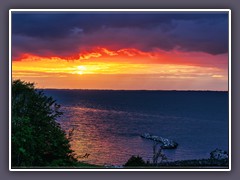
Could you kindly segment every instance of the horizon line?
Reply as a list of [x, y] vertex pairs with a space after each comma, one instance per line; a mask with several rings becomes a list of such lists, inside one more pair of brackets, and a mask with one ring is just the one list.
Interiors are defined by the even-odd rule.
[[35, 89], [42, 90], [82, 90], [97, 91], [202, 91], [207, 92], [205, 91], [218, 92], [229, 92], [229, 90], [194, 90], [188, 89], [190, 90], [185, 90], [177, 89], [179, 90], [169, 89], [165, 89], [167, 90], [161, 89], [77, 89], [61, 88], [37, 88]]

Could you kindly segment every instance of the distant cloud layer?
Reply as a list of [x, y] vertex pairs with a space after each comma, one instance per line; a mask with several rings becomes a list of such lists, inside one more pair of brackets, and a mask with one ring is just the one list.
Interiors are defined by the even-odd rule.
[[127, 48], [134, 48], [144, 52], [153, 52], [159, 50], [167, 51], [176, 50], [187, 52], [203, 52], [214, 55], [223, 54], [228, 52], [228, 13], [173, 13], [140, 13], [122, 12], [120, 13], [114, 12], [70, 13], [42, 13], [38, 12], [32, 13], [14, 12], [12, 18], [12, 45], [13, 59], [19, 59], [23, 53], [28, 53], [40, 56], [54, 56], [68, 58], [78, 58], [81, 52], [98, 47], [103, 47], [112, 50], [117, 50]]

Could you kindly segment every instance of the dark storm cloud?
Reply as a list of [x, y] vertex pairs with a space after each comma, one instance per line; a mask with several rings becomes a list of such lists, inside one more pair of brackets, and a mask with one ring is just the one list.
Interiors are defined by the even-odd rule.
[[12, 20], [12, 34], [13, 56], [17, 56], [23, 52], [31, 53], [42, 56], [56, 56], [65, 57], [78, 55], [83, 50], [98, 46], [107, 47], [111, 49], [130, 48], [137, 48], [143, 51], [152, 51], [157, 48], [165, 50], [170, 50], [177, 48], [183, 51], [200, 51], [212, 54], [219, 54], [228, 52], [228, 17], [227, 13], [174, 13], [176, 14], [168, 13], [116, 13], [118, 12], [98, 13], [92, 13], [13, 13]]

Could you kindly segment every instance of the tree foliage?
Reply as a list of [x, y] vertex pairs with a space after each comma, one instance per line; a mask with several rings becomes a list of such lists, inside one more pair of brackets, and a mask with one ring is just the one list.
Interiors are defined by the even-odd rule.
[[59, 110], [60, 107], [52, 97], [45, 96], [43, 92], [39, 90], [35, 89], [34, 84], [25, 82], [20, 80], [14, 80], [12, 83], [12, 132], [11, 138], [12, 142], [11, 154], [12, 158], [12, 167], [25, 167], [58, 166], [72, 166], [78, 161], [74, 158], [74, 154], [70, 147], [69, 141], [65, 133], [61, 128], [60, 125], [56, 122], [56, 118], [62, 114]]
[[124, 166], [127, 167], [132, 167], [143, 166], [141, 167], [146, 166], [146, 164], [144, 160], [143, 161], [142, 157], [138, 156], [131, 156], [129, 160], [126, 162]]

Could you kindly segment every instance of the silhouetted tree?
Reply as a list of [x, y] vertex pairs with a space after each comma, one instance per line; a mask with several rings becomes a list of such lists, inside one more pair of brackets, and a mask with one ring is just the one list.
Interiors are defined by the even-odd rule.
[[33, 83], [29, 83], [19, 80], [14, 80], [12, 83], [12, 137], [11, 135], [12, 145], [11, 151], [12, 158], [12, 166], [14, 167], [57, 166], [70, 166], [74, 165], [77, 161], [72, 150], [70, 148], [69, 140], [66, 136], [65, 132], [61, 129], [60, 125], [56, 122], [56, 118], [62, 114], [59, 110], [60, 107], [52, 97], [45, 96], [43, 92], [36, 89], [35, 88]]
[[162, 148], [161, 149], [161, 145], [157, 151], [157, 145], [160, 144], [154, 141], [153, 148], [153, 159], [152, 157], [153, 161], [153, 165], [157, 165], [158, 164], [158, 160], [160, 157], [161, 161], [160, 162], [164, 161], [162, 160], [167, 160], [167, 158], [165, 154], [164, 155]]
[[128, 160], [124, 166], [129, 167], [130, 166], [134, 167], [141, 166], [145, 166], [146, 164], [144, 160], [143, 161], [142, 157], [138, 156], [131, 156], [129, 160]]

